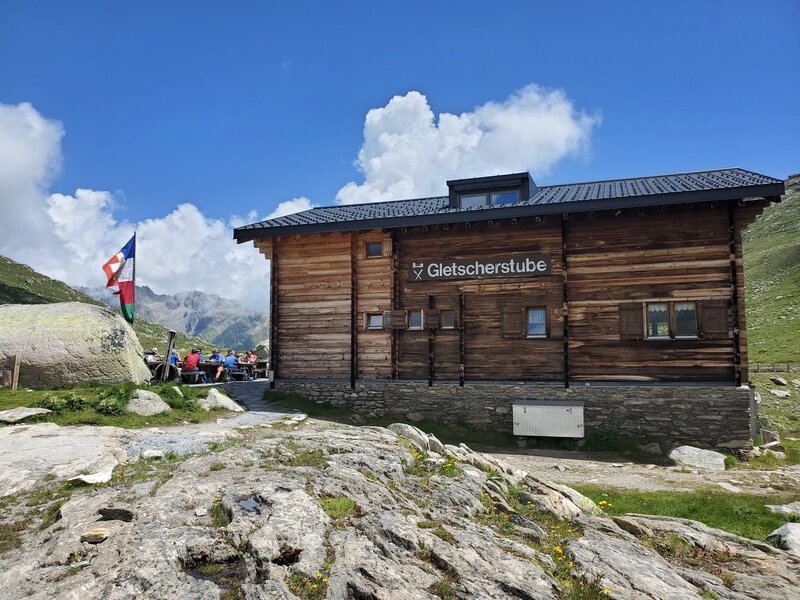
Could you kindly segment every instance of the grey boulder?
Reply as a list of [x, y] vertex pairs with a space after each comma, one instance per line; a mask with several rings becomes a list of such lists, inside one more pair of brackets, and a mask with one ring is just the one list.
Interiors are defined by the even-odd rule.
[[200, 407], [207, 411], [215, 409], [222, 409], [237, 412], [243, 412], [244, 410], [240, 405], [230, 398], [221, 393], [216, 388], [210, 388], [206, 397], [199, 398], [197, 402]]
[[767, 536], [766, 540], [779, 548], [784, 550], [796, 556], [800, 556], [800, 523], [786, 523]]
[[692, 446], [684, 445], [672, 449], [668, 455], [671, 460], [680, 465], [720, 471], [725, 471], [725, 455], [714, 451], [697, 448]]
[[145, 390], [136, 390], [128, 403], [126, 408], [127, 412], [133, 413], [144, 416], [151, 416], [171, 411], [169, 405], [164, 402], [158, 394]]
[[143, 360], [143, 350], [132, 328], [110, 308], [75, 302], [40, 305], [0, 305], [0, 363], [14, 355], [20, 356], [19, 384], [24, 387], [43, 388], [82, 384], [91, 381], [110, 383], [131, 381], [139, 383], [150, 379], [150, 372]]
[[53, 411], [42, 408], [18, 407], [8, 410], [0, 411], [0, 421], [7, 423], [16, 423], [34, 415], [51, 413]]

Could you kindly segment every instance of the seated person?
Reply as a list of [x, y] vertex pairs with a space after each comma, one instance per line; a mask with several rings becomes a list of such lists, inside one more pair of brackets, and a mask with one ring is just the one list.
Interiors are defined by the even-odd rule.
[[[201, 370], [198, 368], [198, 364], [200, 361], [200, 354], [198, 349], [192, 349], [190, 353], [186, 355], [184, 359], [183, 368], [183, 372], [197, 372]], [[204, 373], [200, 380], [201, 382], [205, 383], [207, 379]]]
[[240, 361], [240, 362], [245, 363], [252, 364], [250, 363], [255, 363], [257, 359], [257, 357], [254, 351], [247, 351], [244, 356]]
[[180, 361], [180, 357], [179, 355], [178, 350], [173, 348], [170, 355], [170, 364], [173, 365], [178, 365], [176, 364]]
[[199, 361], [201, 362], [205, 362], [205, 360], [206, 360], [204, 355], [202, 349], [197, 349], [197, 351], [199, 355]]
[[152, 347], [151, 351], [150, 360], [155, 361], [160, 361], [162, 358], [159, 353], [156, 347]]
[[215, 363], [221, 363], [223, 362], [223, 358], [221, 354], [219, 353], [217, 349], [214, 349], [208, 358], [208, 362]]
[[219, 366], [215, 378], [217, 382], [224, 369], [228, 369], [229, 372], [238, 373], [242, 372], [244, 369], [239, 366], [239, 359], [235, 352], [231, 349], [229, 349], [223, 363]]

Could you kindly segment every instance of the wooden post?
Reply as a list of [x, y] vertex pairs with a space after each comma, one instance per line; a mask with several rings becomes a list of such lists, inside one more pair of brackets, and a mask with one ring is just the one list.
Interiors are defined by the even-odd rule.
[[569, 339], [568, 316], [568, 282], [567, 259], [567, 239], [569, 216], [565, 212], [562, 216], [561, 230], [562, 236], [562, 301], [563, 323], [563, 359], [564, 387], [569, 389]]
[[[428, 383], [429, 387], [433, 387], [434, 371], [434, 329], [428, 327]], [[435, 301], [433, 295], [428, 295], [428, 308], [431, 309], [435, 308]], [[423, 326], [425, 325], [423, 317]]]
[[459, 361], [459, 385], [463, 387], [465, 382], [465, 324], [464, 320], [465, 310], [465, 305], [464, 294], [460, 292], [459, 297], [459, 353], [460, 357]]
[[357, 275], [356, 271], [358, 246], [356, 236], [356, 232], [351, 232], [350, 236], [351, 246], [351, 268], [350, 297], [350, 356], [350, 388], [354, 390], [356, 386], [357, 370], [357, 329], [358, 325], [357, 318]]
[[732, 310], [733, 330], [734, 370], [735, 386], [742, 386], [741, 367], [741, 359], [739, 329], [738, 292], [737, 281], [736, 248], [736, 228], [734, 210], [734, 202], [729, 200], [728, 205], [729, 250], [730, 262], [730, 282]]
[[[400, 286], [398, 270], [399, 260], [399, 243], [397, 239], [396, 229], [390, 231], [392, 247], [391, 278], [392, 291], [391, 304], [391, 309], [396, 310], [400, 308], [399, 303], [399, 292]], [[399, 330], [392, 328], [391, 333], [391, 345], [392, 379], [395, 380], [399, 379]]]
[[278, 308], [277, 303], [277, 268], [278, 270], [277, 257], [278, 251], [277, 244], [278, 240], [274, 239], [273, 244], [270, 268], [270, 303], [269, 326], [270, 335], [269, 339], [270, 347], [270, 362], [269, 367], [271, 374], [269, 385], [270, 389], [274, 389], [278, 371], [277, 345], [278, 341], [277, 330], [277, 312]]
[[11, 387], [12, 392], [17, 390], [18, 384], [20, 365], [20, 359], [19, 355], [14, 355], [12, 358], [12, 364]]

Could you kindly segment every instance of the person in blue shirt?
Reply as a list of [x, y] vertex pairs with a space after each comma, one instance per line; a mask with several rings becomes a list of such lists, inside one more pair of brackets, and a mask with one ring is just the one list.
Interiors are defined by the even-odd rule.
[[205, 362], [205, 356], [203, 353], [202, 349], [198, 349], [199, 357], [199, 361], [201, 362]]
[[172, 365], [176, 365], [180, 360], [180, 356], [177, 350], [173, 348], [170, 355], [170, 364]]
[[225, 358], [223, 362], [223, 367], [231, 369], [238, 368], [239, 362], [238, 356], [236, 354], [233, 350], [228, 350], [227, 356]]
[[220, 363], [224, 360], [223, 359], [222, 355], [217, 351], [219, 350], [214, 349], [208, 358], [208, 362], [215, 363]]

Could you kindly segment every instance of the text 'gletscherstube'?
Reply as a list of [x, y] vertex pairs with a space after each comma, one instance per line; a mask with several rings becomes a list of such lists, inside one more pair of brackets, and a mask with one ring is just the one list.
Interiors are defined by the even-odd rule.
[[419, 281], [516, 277], [542, 275], [550, 273], [550, 261], [548, 255], [538, 254], [525, 254], [527, 255], [502, 256], [446, 261], [432, 261], [412, 262], [409, 274], [410, 282]]

